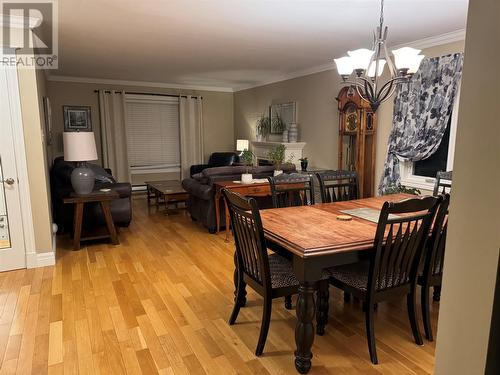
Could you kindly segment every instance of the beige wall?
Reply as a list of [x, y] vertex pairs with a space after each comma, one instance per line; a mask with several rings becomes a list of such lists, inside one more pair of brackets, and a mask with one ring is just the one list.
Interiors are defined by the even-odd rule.
[[233, 102], [233, 93], [223, 92], [184, 90], [104, 84], [80, 83], [47, 81], [48, 94], [51, 101], [54, 141], [51, 150], [54, 157], [63, 154], [62, 136], [63, 128], [63, 105], [82, 105], [91, 106], [91, 118], [99, 155], [101, 151], [100, 126], [98, 96], [93, 90], [100, 89], [122, 90], [134, 92], [147, 92], [156, 93], [201, 95], [203, 99], [204, 133], [204, 146], [205, 160], [213, 151], [234, 151]]
[[[469, 1], [467, 33], [454, 165], [453, 194], [450, 209], [450, 217], [445, 259], [445, 268], [437, 340], [435, 373], [441, 375], [484, 374], [500, 245], [500, 198], [498, 191], [500, 180], [500, 121], [496, 108], [500, 106], [498, 64], [492, 63], [500, 60], [500, 24], [498, 20], [500, 5], [498, 0]], [[486, 176], [483, 182], [478, 181], [477, 174]]]
[[[300, 132], [300, 140], [307, 143], [304, 151], [309, 160], [312, 167], [337, 169], [338, 143], [338, 114], [336, 97], [342, 86], [340, 77], [334, 69], [322, 72], [237, 92], [234, 95], [235, 138], [255, 139], [255, 122], [272, 102], [289, 101], [298, 101], [298, 120]], [[382, 173], [387, 149], [387, 143], [392, 121], [393, 101], [389, 100], [378, 109], [378, 129], [376, 143], [376, 176], [375, 183], [377, 188]], [[424, 54], [429, 57], [438, 56], [463, 51], [463, 42], [457, 42], [423, 50]]]
[[46, 148], [44, 143], [43, 130], [43, 113], [42, 98], [45, 92], [45, 78], [43, 72], [30, 69], [18, 69], [18, 79], [20, 95], [27, 164], [31, 205], [33, 220], [35, 243], [36, 251], [40, 253], [52, 251], [52, 222], [51, 218], [48, 170], [46, 160]]

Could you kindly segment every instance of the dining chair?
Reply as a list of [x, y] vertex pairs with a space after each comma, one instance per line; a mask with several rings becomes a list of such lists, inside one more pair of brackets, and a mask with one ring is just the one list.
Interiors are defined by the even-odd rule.
[[423, 344], [416, 317], [415, 305], [417, 276], [421, 257], [438, 204], [441, 197], [429, 197], [407, 199], [400, 202], [385, 202], [380, 213], [374, 241], [374, 249], [368, 260], [329, 268], [331, 284], [351, 294], [361, 300], [366, 307], [365, 314], [367, 338], [371, 362], [377, 365], [378, 361], [376, 350], [374, 330], [374, 316], [375, 304], [397, 296], [406, 295], [408, 312], [411, 327], [415, 342], [419, 345]]
[[335, 171], [328, 171], [316, 173], [319, 182], [322, 201], [324, 203], [329, 203], [339, 201], [358, 199], [358, 176], [356, 171], [337, 170]]
[[425, 334], [428, 341], [433, 341], [432, 330], [430, 320], [429, 291], [431, 287], [434, 287], [433, 301], [439, 301], [442, 282], [444, 254], [445, 248], [448, 223], [448, 210], [450, 199], [450, 194], [444, 194], [436, 214], [431, 233], [431, 237], [428, 243], [427, 250], [423, 259], [423, 272], [417, 277], [417, 284], [421, 286], [421, 305]]
[[[277, 254], [268, 255], [264, 233], [260, 215], [256, 200], [252, 198], [245, 198], [224, 188], [222, 192], [226, 200], [229, 210], [235, 243], [236, 270], [235, 279], [237, 287], [234, 307], [229, 320], [230, 326], [235, 323], [241, 307], [243, 308], [246, 291], [246, 285], [248, 285], [264, 298], [263, 312], [260, 333], [255, 353], [259, 357], [262, 353], [265, 345], [270, 323], [272, 304], [273, 299], [292, 295], [298, 292], [299, 282], [294, 274], [291, 261]], [[326, 271], [322, 277], [324, 285], [328, 286], [328, 275]]]
[[280, 208], [294, 206], [315, 205], [314, 192], [314, 187], [313, 176], [296, 173], [287, 174], [283, 173], [274, 177], [268, 177], [271, 188], [272, 199], [274, 208]]
[[452, 175], [452, 171], [438, 171], [436, 175], [434, 187], [433, 191], [433, 195], [436, 196], [440, 194], [444, 194], [450, 191], [451, 187]]

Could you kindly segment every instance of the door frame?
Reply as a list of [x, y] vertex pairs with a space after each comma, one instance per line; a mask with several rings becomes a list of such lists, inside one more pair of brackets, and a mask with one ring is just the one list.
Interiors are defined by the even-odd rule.
[[[24, 131], [20, 98], [17, 69], [9, 68], [5, 68], [7, 83], [7, 90], [12, 128], [12, 133], [17, 173], [19, 196], [23, 198], [20, 199], [23, 233], [25, 257], [25, 267], [32, 268], [37, 266], [37, 254], [36, 250], [32, 210], [31, 207], [31, 199], [29, 185], [29, 181], [26, 157], [26, 151], [24, 137]], [[16, 53], [14, 49], [8, 52]]]

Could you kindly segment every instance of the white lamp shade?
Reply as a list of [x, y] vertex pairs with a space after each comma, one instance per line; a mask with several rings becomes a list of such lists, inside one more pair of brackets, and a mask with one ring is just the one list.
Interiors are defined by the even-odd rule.
[[366, 49], [357, 49], [359, 50], [352, 51], [348, 51], [348, 55], [350, 56], [352, 63], [353, 70], [354, 69], [361, 69], [366, 70], [374, 53], [374, 51]]
[[69, 161], [89, 161], [98, 159], [95, 141], [94, 134], [93, 132], [63, 132], [64, 160]]
[[239, 151], [244, 151], [249, 149], [249, 140], [242, 139], [238, 139], [236, 145], [236, 150]]
[[425, 56], [423, 55], [417, 55], [415, 59], [412, 61], [412, 65], [410, 65], [408, 72], [409, 73], [413, 74], [417, 72], [422, 61]]
[[[377, 76], [381, 76], [383, 72], [386, 62], [386, 60], [384, 59], [380, 59], [379, 62]], [[370, 66], [368, 70], [368, 76], [370, 77], [374, 77], [375, 75], [376, 61], [373, 61]]]
[[349, 76], [353, 71], [353, 67], [351, 58], [349, 56], [345, 56], [340, 58], [334, 59], [334, 60], [336, 64], [337, 71], [339, 75], [344, 75]]
[[[422, 51], [420, 50], [409, 47], [404, 47], [397, 50], [393, 50], [392, 52], [395, 58], [395, 64], [397, 69], [409, 69], [412, 67], [414, 67], [419, 58], [418, 54]], [[417, 68], [418, 70], [418, 65]]]

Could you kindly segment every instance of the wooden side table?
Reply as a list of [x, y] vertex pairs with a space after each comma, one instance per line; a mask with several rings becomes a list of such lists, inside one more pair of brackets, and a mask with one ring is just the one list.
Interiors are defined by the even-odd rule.
[[[74, 250], [80, 250], [80, 241], [106, 238], [111, 238], [111, 243], [115, 245], [119, 244], [118, 236], [112, 217], [109, 205], [109, 202], [119, 198], [119, 194], [115, 191], [105, 192], [97, 191], [84, 195], [80, 195], [73, 193], [68, 197], [63, 199], [65, 204], [75, 204], [74, 217], [74, 235], [73, 240], [74, 246]], [[81, 235], [82, 231], [83, 211], [85, 203], [90, 203], [92, 202], [99, 202], [105, 218], [108, 234], [82, 237]]]
[[[271, 188], [269, 182], [248, 184], [236, 183], [232, 181], [221, 181], [215, 183], [215, 199], [216, 221], [216, 233], [218, 233], [220, 229], [220, 200], [222, 197], [222, 189], [226, 188], [243, 196], [271, 196]], [[225, 209], [226, 241], [227, 243], [229, 241], [230, 227], [230, 221], [229, 210], [226, 201], [224, 200]]]

